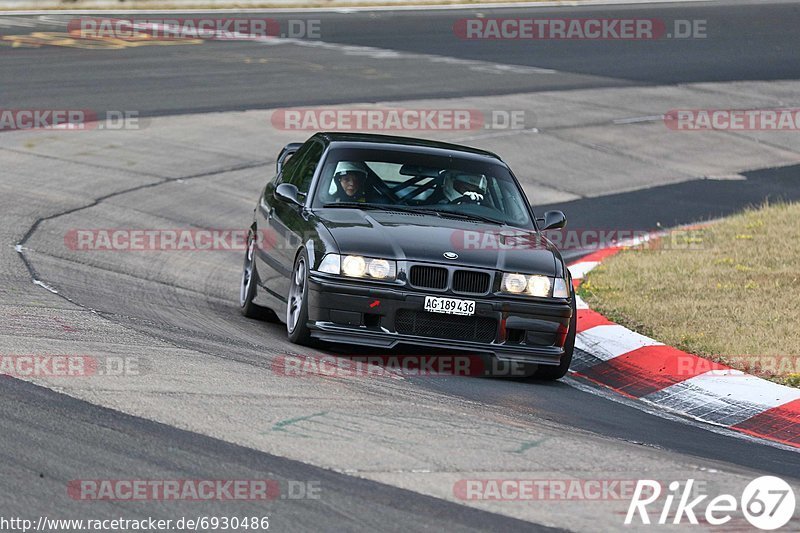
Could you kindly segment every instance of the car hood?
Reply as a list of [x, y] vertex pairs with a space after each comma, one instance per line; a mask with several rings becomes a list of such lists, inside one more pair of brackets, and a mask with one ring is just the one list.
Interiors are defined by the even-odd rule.
[[[316, 211], [316, 215], [331, 233], [341, 253], [419, 262], [430, 262], [486, 269], [554, 276], [558, 270], [556, 264], [557, 250], [550, 242], [535, 231], [422, 214], [340, 208], [329, 208]], [[444, 252], [455, 252], [459, 257], [450, 261], [443, 256]]]

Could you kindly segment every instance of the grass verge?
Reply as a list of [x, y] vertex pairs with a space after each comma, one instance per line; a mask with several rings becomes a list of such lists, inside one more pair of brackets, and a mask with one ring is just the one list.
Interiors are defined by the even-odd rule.
[[689, 239], [668, 238], [649, 249], [626, 250], [606, 260], [590, 273], [578, 292], [591, 307], [618, 323], [671, 346], [791, 386], [800, 387], [800, 204], [777, 204], [749, 210], [692, 232]]

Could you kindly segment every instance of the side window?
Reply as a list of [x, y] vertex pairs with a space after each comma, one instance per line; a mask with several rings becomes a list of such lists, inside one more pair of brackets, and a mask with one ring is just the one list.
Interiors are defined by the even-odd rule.
[[286, 182], [290, 183], [294, 183], [291, 179], [297, 168], [306, 155], [317, 142], [307, 142], [296, 152], [289, 157], [285, 162], [281, 173], [277, 177], [275, 184], [276, 185]]
[[293, 156], [291, 162], [297, 163], [290, 168], [286, 168], [285, 172], [284, 181], [295, 185], [300, 193], [307, 194], [309, 190], [313, 177], [320, 159], [324, 150], [324, 146], [318, 142], [313, 142], [308, 148], [308, 150], [303, 149], [305, 154], [298, 153]]

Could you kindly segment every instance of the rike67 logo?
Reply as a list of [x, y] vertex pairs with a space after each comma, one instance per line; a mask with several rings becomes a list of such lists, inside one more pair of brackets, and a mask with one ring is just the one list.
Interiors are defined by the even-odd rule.
[[[709, 495], [693, 493], [694, 479], [688, 479], [682, 489], [679, 481], [670, 482], [662, 507], [660, 499], [663, 489], [660, 482], [653, 480], [638, 480], [624, 523], [628, 525], [639, 521], [647, 525], [654, 523], [659, 525], [684, 523], [684, 519], [689, 523], [695, 525], [699, 524], [698, 515], [705, 519], [706, 523], [712, 526], [722, 526], [733, 520], [733, 514], [740, 510], [745, 519], [755, 528], [770, 531], [782, 528], [792, 520], [796, 504], [794, 491], [790, 485], [782, 479], [774, 476], [762, 476], [752, 481], [746, 486], [739, 499], [730, 494], [719, 495], [708, 501]], [[650, 511], [656, 511], [656, 518], [651, 521]]]

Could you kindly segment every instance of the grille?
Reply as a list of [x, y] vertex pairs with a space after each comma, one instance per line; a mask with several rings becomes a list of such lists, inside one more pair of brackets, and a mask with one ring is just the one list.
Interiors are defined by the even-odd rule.
[[445, 268], [415, 265], [410, 268], [410, 280], [411, 285], [421, 288], [440, 289], [445, 289], [447, 285], [448, 272]]
[[453, 283], [453, 292], [476, 294], [484, 294], [489, 290], [490, 276], [488, 273], [472, 271], [461, 270], [454, 272]]
[[494, 340], [496, 335], [497, 322], [494, 318], [484, 317], [448, 315], [403, 309], [397, 312], [395, 326], [397, 332], [403, 334], [445, 339], [484, 342], [488, 343]]

